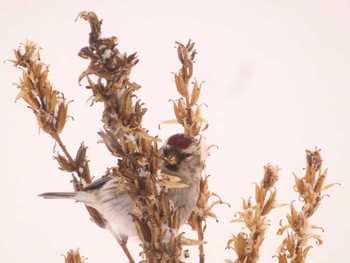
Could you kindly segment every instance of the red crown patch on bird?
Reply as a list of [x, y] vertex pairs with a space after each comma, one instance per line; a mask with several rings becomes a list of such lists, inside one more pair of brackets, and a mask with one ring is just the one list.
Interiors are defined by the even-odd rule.
[[183, 149], [187, 149], [190, 145], [192, 141], [190, 140], [192, 139], [184, 134], [177, 134], [172, 136], [168, 139], [168, 140], [167, 144], [171, 146], [175, 146], [179, 147]]

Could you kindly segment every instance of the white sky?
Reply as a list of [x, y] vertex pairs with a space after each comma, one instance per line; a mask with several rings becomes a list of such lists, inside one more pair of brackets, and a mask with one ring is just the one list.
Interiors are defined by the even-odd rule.
[[[293, 172], [302, 176], [305, 165], [305, 149], [321, 148], [325, 167], [329, 168], [328, 182], [339, 182], [343, 185], [329, 189], [330, 198], [325, 198], [311, 222], [326, 229], [323, 235], [324, 244], [319, 248], [314, 242], [307, 262], [343, 262], [350, 245], [349, 237], [350, 231], [348, 150], [350, 145], [350, 40], [349, 19], [350, 1], [276, 1], [272, 0], [190, 1], [40, 1], [0, 0], [0, 62], [12, 57], [11, 50], [27, 39], [37, 42], [43, 49], [41, 53], [42, 60], [50, 65], [50, 78], [55, 88], [64, 92], [66, 97], [73, 100], [69, 110], [75, 120], [68, 123], [62, 136], [69, 150], [74, 153], [82, 140], [88, 145], [91, 169], [96, 176], [101, 175], [107, 166], [115, 161], [102, 144], [96, 145], [100, 127], [101, 105], [89, 106], [86, 102], [91, 93], [77, 83], [78, 76], [88, 64], [76, 55], [83, 46], [87, 45], [89, 26], [84, 20], [73, 22], [81, 10], [94, 10], [104, 21], [103, 32], [105, 36], [116, 35], [120, 41], [119, 50], [131, 53], [137, 50], [140, 61], [132, 75], [132, 80], [144, 86], [138, 94], [149, 108], [144, 126], [164, 139], [171, 134], [181, 131], [181, 127], [173, 125], [157, 128], [161, 121], [173, 118], [172, 105], [168, 100], [178, 98], [171, 74], [179, 68], [174, 41], [187, 42], [189, 37], [195, 41], [198, 53], [195, 66], [195, 75], [198, 80], [205, 81], [201, 99], [210, 107], [203, 113], [210, 123], [209, 130], [205, 132], [208, 142], [219, 145], [219, 149], [213, 151], [207, 162], [211, 190], [219, 193], [232, 207], [222, 206], [214, 210], [220, 219], [219, 224], [209, 219], [206, 235], [207, 262], [223, 262], [228, 258], [234, 259], [233, 251], [224, 250], [227, 240], [239, 231], [241, 226], [227, 223], [241, 207], [241, 198], [253, 195], [253, 182], [261, 180], [264, 164], [278, 164], [282, 169], [278, 184], [278, 200], [283, 203], [298, 199], [293, 189]], [[66, 191], [72, 189], [69, 184], [70, 176], [59, 171], [53, 158], [53, 140], [47, 135], [39, 132], [33, 115], [23, 102], [13, 103], [18, 91], [11, 84], [17, 82], [21, 72], [14, 69], [10, 63], [0, 63], [2, 93], [0, 97], [2, 122], [0, 133], [2, 176], [0, 231], [0, 262], [64, 262], [60, 255], [71, 249], [80, 248], [81, 253], [92, 262], [126, 262], [125, 257], [111, 236], [91, 223], [83, 206], [69, 201], [51, 201], [38, 198], [37, 194], [46, 191]], [[285, 216], [289, 208], [281, 208], [271, 213], [271, 225], [261, 252], [261, 262], [277, 262], [272, 257], [283, 238], [276, 236], [279, 219]], [[130, 242], [133, 255], [138, 255], [137, 242]], [[188, 262], [198, 262], [195, 247]], [[189, 236], [195, 236], [190, 230], [184, 229]]]

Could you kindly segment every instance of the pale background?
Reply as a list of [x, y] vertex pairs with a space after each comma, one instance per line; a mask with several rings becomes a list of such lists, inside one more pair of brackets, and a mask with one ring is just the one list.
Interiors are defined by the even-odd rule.
[[[131, 53], [137, 50], [140, 61], [130, 77], [143, 86], [138, 95], [149, 107], [144, 125], [153, 134], [158, 134], [164, 139], [171, 134], [182, 130], [180, 126], [170, 125], [156, 128], [161, 121], [173, 118], [172, 104], [167, 100], [177, 98], [171, 73], [178, 70], [179, 64], [174, 46], [175, 41], [187, 42], [189, 37], [195, 41], [198, 53], [195, 66], [195, 75], [198, 80], [205, 81], [201, 100], [210, 106], [203, 113], [211, 125], [205, 135], [209, 143], [217, 144], [219, 149], [213, 151], [207, 163], [211, 189], [231, 204], [231, 208], [223, 206], [214, 209], [221, 222], [208, 221], [206, 254], [208, 262], [223, 262], [228, 258], [234, 259], [233, 251], [225, 250], [227, 240], [240, 230], [241, 225], [227, 223], [241, 207], [241, 198], [253, 195], [253, 182], [261, 179], [264, 164], [277, 164], [281, 167], [278, 196], [279, 202], [289, 202], [298, 198], [292, 188], [293, 172], [302, 176], [305, 165], [305, 149], [321, 148], [325, 167], [329, 168], [328, 182], [339, 182], [343, 185], [331, 188], [310, 223], [324, 227], [323, 244], [320, 248], [314, 243], [307, 262], [346, 262], [350, 245], [349, 177], [350, 114], [350, 40], [349, 1], [277, 1], [273, 0], [261, 1], [234, 0], [225, 1], [13, 1], [0, 0], [0, 62], [13, 57], [11, 50], [27, 39], [37, 42], [43, 49], [41, 53], [43, 61], [50, 64], [50, 78], [55, 88], [60, 89], [71, 101], [69, 112], [75, 120], [69, 121], [62, 136], [69, 150], [74, 153], [82, 140], [88, 145], [91, 170], [97, 177], [104, 172], [106, 166], [115, 164], [103, 144], [97, 144], [97, 132], [102, 126], [100, 122], [101, 105], [89, 106], [90, 93], [77, 83], [77, 76], [87, 67], [87, 62], [77, 56], [78, 51], [88, 42], [89, 25], [83, 20], [73, 23], [77, 15], [82, 10], [94, 10], [104, 21], [103, 32], [105, 36], [116, 35], [120, 41], [119, 50]], [[37, 194], [46, 191], [71, 190], [70, 175], [59, 171], [53, 158], [53, 140], [47, 135], [39, 132], [33, 115], [23, 102], [13, 103], [18, 91], [11, 84], [17, 82], [21, 72], [8, 63], [0, 63], [1, 86], [0, 105], [1, 120], [0, 139], [1, 186], [0, 197], [0, 262], [63, 262], [62, 256], [67, 250], [79, 248], [89, 262], [127, 262], [124, 256], [111, 236], [91, 223], [83, 206], [69, 201], [52, 201], [40, 199]], [[269, 233], [262, 248], [261, 262], [276, 262], [277, 258], [272, 258], [282, 238], [276, 236], [279, 219], [287, 213], [287, 207], [271, 212]], [[195, 247], [188, 262], [198, 262]], [[130, 246], [136, 256], [139, 250], [135, 240]], [[185, 227], [189, 237], [195, 235]]]

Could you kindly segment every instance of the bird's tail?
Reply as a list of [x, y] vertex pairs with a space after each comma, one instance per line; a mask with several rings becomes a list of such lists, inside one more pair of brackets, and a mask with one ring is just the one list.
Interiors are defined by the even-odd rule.
[[96, 202], [97, 202], [96, 199], [95, 195], [84, 191], [79, 191], [75, 192], [50, 192], [39, 194], [39, 196], [48, 199], [69, 199], [84, 203], [84, 204], [95, 208]]
[[76, 199], [76, 197], [77, 193], [73, 192], [46, 192], [48, 193], [44, 193], [37, 195], [39, 196], [48, 199]]

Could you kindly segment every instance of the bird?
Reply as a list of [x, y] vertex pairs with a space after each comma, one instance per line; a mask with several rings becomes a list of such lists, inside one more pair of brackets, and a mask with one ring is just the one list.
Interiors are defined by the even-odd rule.
[[[161, 174], [165, 174], [178, 177], [180, 181], [186, 187], [178, 188], [168, 188], [168, 194], [169, 200], [173, 203], [174, 207], [180, 210], [179, 226], [185, 224], [191, 213], [196, 206], [200, 192], [200, 184], [202, 169], [201, 144], [199, 139], [182, 133], [171, 135], [159, 150], [159, 165]], [[81, 191], [71, 192], [47, 192], [38, 195], [47, 199], [71, 199], [96, 209], [103, 217], [107, 223], [106, 229], [108, 229], [117, 240], [126, 243], [129, 237], [137, 237], [137, 232], [136, 227], [132, 220], [131, 214], [134, 210], [131, 198], [128, 193], [121, 191], [120, 177], [103, 177], [86, 186]]]

